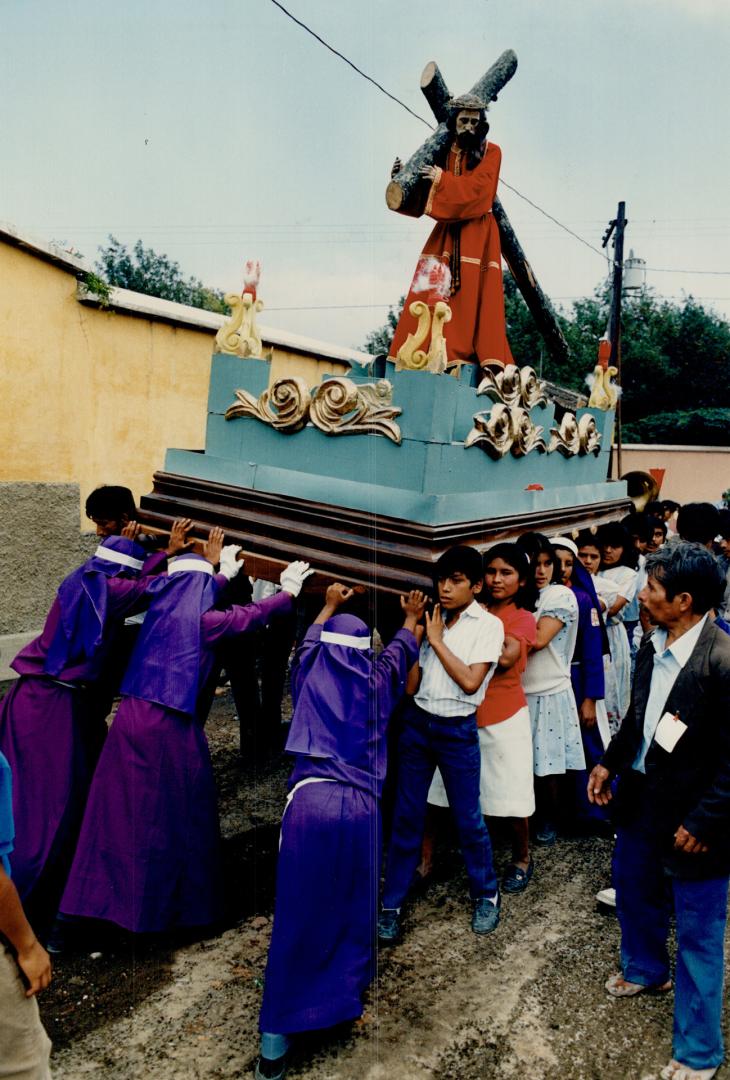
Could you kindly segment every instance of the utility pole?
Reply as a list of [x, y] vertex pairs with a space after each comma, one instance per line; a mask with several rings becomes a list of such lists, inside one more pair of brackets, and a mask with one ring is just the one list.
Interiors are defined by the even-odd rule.
[[[621, 312], [623, 269], [624, 231], [628, 222], [625, 216], [625, 202], [618, 202], [617, 217], [609, 225], [603, 238], [602, 246], [605, 248], [611, 236], [615, 230], [613, 263], [612, 294], [609, 328], [609, 336], [611, 347], [610, 364], [617, 368], [617, 384], [622, 387], [621, 336]], [[617, 453], [617, 473], [620, 478], [622, 471], [622, 431], [621, 396], [617, 400], [615, 426]]]

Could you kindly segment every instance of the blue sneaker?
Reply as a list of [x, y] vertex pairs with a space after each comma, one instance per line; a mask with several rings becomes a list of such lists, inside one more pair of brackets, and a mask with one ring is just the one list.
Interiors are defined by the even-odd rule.
[[286, 1072], [287, 1062], [287, 1055], [285, 1054], [279, 1058], [273, 1059], [267, 1058], [262, 1056], [257, 1060], [254, 1074], [255, 1080], [283, 1080]]
[[401, 924], [400, 909], [389, 909], [383, 908], [378, 919], [378, 939], [381, 944], [392, 944], [396, 942], [400, 936], [401, 930]]
[[495, 898], [486, 897], [479, 897], [474, 902], [474, 909], [472, 919], [472, 929], [475, 934], [486, 935], [495, 931], [499, 923], [501, 900], [498, 892]]

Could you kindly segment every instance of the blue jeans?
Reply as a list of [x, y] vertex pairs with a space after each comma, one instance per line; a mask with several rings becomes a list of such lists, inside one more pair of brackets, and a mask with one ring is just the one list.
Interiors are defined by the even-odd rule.
[[398, 746], [398, 778], [382, 905], [387, 908], [399, 908], [405, 898], [419, 862], [424, 831], [428, 790], [437, 765], [440, 769], [457, 829], [468, 876], [472, 898], [495, 895], [499, 888], [493, 865], [490, 837], [480, 810], [479, 787], [481, 760], [475, 716], [445, 718], [429, 713], [410, 702], [406, 710]]
[[673, 1058], [693, 1069], [711, 1068], [721, 1064], [724, 1055], [721, 1028], [723, 989], [723, 944], [727, 913], [728, 877], [699, 880], [670, 876], [664, 870], [657, 845], [635, 827], [619, 828], [614, 856], [614, 883], [617, 894], [617, 913], [621, 929], [621, 951], [622, 973], [626, 980], [648, 986], [661, 985], [671, 976], [667, 941], [672, 905], [675, 913], [677, 944], [673, 1038]]

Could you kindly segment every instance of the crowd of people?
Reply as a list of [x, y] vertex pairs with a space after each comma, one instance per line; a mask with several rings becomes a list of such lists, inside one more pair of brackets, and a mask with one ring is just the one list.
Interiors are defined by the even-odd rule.
[[[476, 935], [497, 931], [503, 898], [529, 889], [535, 874], [532, 845], [551, 845], [567, 830], [616, 836], [611, 884], [601, 898], [615, 905], [621, 929], [621, 970], [606, 980], [606, 992], [617, 998], [672, 988], [666, 937], [673, 908], [678, 932], [673, 1057], [660, 1076], [677, 1080], [709, 1080], [721, 1062], [723, 946], [730, 864], [730, 623], [730, 512], [707, 504], [656, 503], [621, 520], [560, 537], [530, 532], [484, 551], [457, 545], [435, 563], [433, 596], [414, 590], [400, 598], [402, 627], [375, 649], [370, 628], [356, 613], [356, 591], [333, 581], [322, 609], [298, 640], [290, 671], [293, 712], [285, 746], [294, 763], [282, 822], [273, 928], [260, 1017], [261, 1051], [255, 1070], [258, 1080], [283, 1078], [292, 1037], [359, 1018], [381, 946], [400, 940], [404, 907], [431, 872], [444, 819], [452, 822], [466, 869]], [[18, 677], [0, 704], [0, 930], [7, 943], [0, 968], [0, 1050], [3, 1060], [25, 1031], [10, 1075], [32, 1080], [48, 1078], [49, 1047], [33, 996], [51, 980], [48, 951], [61, 951], [94, 918], [138, 934], [217, 924], [222, 913], [216, 792], [204, 727], [222, 665], [235, 681], [253, 633], [269, 633], [278, 653], [295, 621], [295, 602], [311, 569], [301, 561], [288, 565], [274, 594], [240, 604], [240, 553], [213, 527], [200, 554], [191, 551], [189, 520], [175, 521], [164, 550], [153, 549], [137, 524], [131, 492], [101, 487], [86, 502], [100, 541], [94, 555], [62, 582], [41, 634], [12, 661]], [[504, 829], [511, 843], [511, 862], [498, 875], [491, 844], [495, 829]], [[109, 727], [113, 698], [122, 698]]]

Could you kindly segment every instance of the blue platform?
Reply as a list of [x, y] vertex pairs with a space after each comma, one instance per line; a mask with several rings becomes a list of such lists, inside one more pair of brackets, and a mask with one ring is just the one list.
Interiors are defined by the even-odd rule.
[[[252, 418], [225, 419], [226, 410], [235, 402], [235, 390], [245, 389], [257, 398], [269, 385], [270, 362], [216, 353], [212, 359], [205, 451], [168, 449], [164, 466], [167, 473], [354, 510], [429, 526], [517, 516], [521, 518], [558, 508], [581, 508], [626, 498], [625, 484], [607, 481], [610, 441], [615, 414], [594, 409], [579, 409], [575, 416], [593, 415], [601, 438], [599, 453], [569, 457], [534, 450], [522, 458], [509, 455], [495, 461], [477, 445], [465, 449], [464, 442], [473, 425], [474, 414], [488, 412], [493, 402], [470, 386], [447, 375], [413, 371], [396, 372], [390, 364], [386, 376], [393, 385], [392, 404], [403, 409], [397, 420], [402, 432], [401, 446], [381, 435], [328, 435], [311, 425], [290, 435]], [[555, 421], [555, 404], [530, 409], [530, 418], [543, 428], [547, 441]], [[377, 381], [372, 375], [350, 373], [347, 377], [357, 384]], [[528, 489], [539, 484], [543, 490]]]

